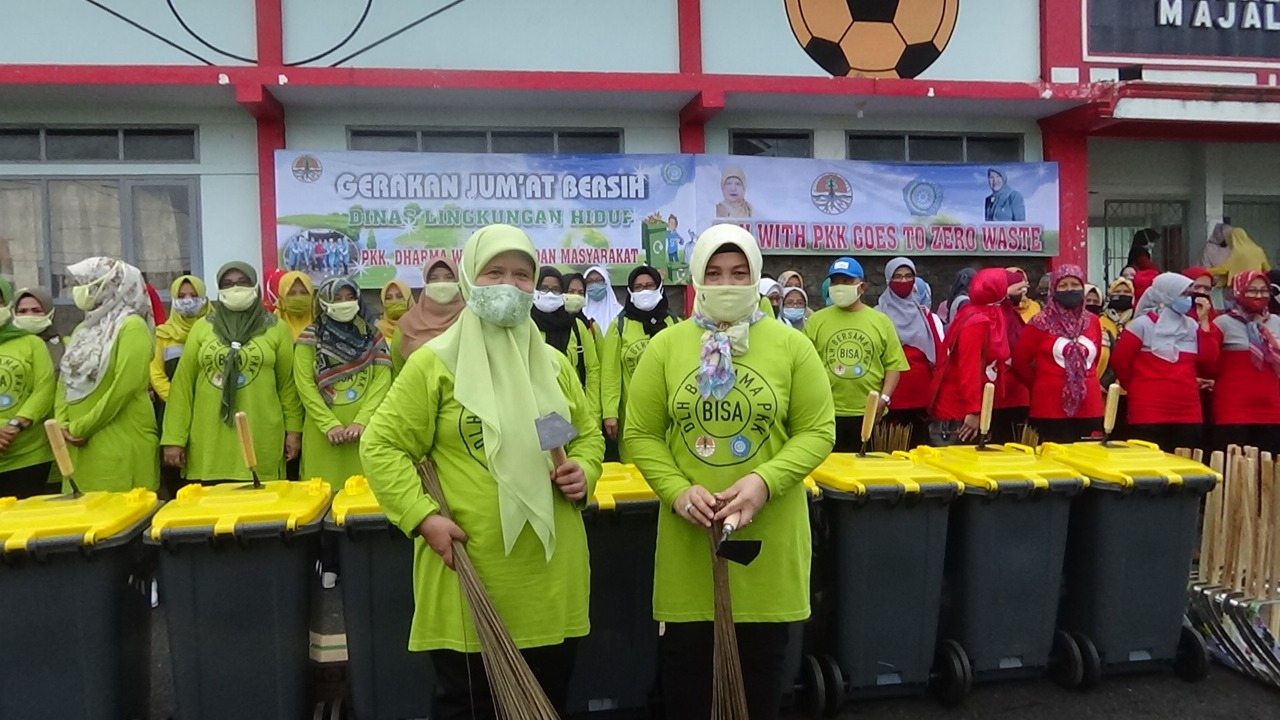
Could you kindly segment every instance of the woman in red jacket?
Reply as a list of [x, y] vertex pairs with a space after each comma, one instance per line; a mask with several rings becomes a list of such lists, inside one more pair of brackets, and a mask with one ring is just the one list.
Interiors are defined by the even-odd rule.
[[1214, 324], [1224, 334], [1212, 398], [1213, 448], [1225, 451], [1228, 445], [1254, 446], [1264, 451], [1280, 453], [1280, 318], [1270, 312], [1268, 306], [1271, 295], [1270, 283], [1264, 272], [1248, 271], [1238, 274], [1231, 283], [1236, 308], [1215, 318]]
[[[1021, 440], [1022, 428], [1027, 424], [1030, 402], [1029, 387], [1012, 370], [1012, 354], [1002, 365], [997, 383], [991, 429], [991, 441], [997, 443], [1017, 442]], [[1005, 269], [1008, 287], [1006, 298], [1000, 306], [1010, 351], [1017, 346], [1026, 323], [1041, 311], [1039, 304], [1025, 298], [1029, 285], [1025, 271], [1018, 268]]]
[[1090, 436], [1100, 429], [1103, 410], [1101, 391], [1096, 376], [1102, 343], [1101, 327], [1097, 317], [1084, 309], [1084, 272], [1076, 265], [1061, 265], [1050, 276], [1050, 295], [1045, 309], [1029, 322], [1014, 350], [1013, 371], [1030, 389], [1030, 422], [1044, 442], [1074, 442]]
[[1181, 274], [1165, 273], [1157, 277], [1138, 303], [1133, 320], [1128, 324], [1111, 356], [1111, 363], [1129, 398], [1128, 416], [1130, 437], [1158, 443], [1165, 450], [1202, 447], [1202, 419], [1198, 377], [1211, 377], [1217, 364], [1223, 333], [1213, 324], [1207, 307], [1201, 307], [1197, 321], [1185, 316], [1192, 305], [1192, 281]]
[[928, 406], [931, 400], [935, 368], [946, 355], [942, 342], [941, 324], [927, 306], [920, 305], [915, 294], [917, 277], [914, 263], [906, 257], [897, 257], [887, 263], [885, 269], [887, 290], [880, 295], [876, 308], [892, 320], [910, 368], [902, 373], [892, 400], [892, 408], [885, 414], [885, 422], [908, 426], [912, 429], [912, 445], [928, 443]]
[[1000, 306], [1007, 301], [1008, 281], [1004, 269], [992, 268], [979, 271], [970, 282], [969, 302], [953, 317], [947, 335], [947, 356], [935, 375], [934, 395], [930, 415], [936, 421], [930, 429], [934, 444], [970, 443], [978, 436], [983, 387], [987, 382], [998, 382], [1011, 355], [1007, 327], [1007, 317]]

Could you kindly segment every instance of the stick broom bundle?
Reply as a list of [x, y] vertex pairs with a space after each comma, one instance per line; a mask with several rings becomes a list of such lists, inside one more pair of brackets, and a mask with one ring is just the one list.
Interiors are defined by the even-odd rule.
[[[721, 523], [713, 523], [710, 533], [713, 577], [714, 613], [713, 682], [711, 720], [749, 720], [739, 651], [733, 618], [729, 576], [728, 562], [717, 554], [722, 528]], [[677, 702], [675, 698], [668, 698], [667, 702]]]

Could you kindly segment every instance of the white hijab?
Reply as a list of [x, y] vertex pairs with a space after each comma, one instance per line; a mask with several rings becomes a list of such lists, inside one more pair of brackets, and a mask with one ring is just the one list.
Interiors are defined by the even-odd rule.
[[1190, 279], [1178, 273], [1164, 273], [1157, 276], [1150, 287], [1142, 296], [1135, 310], [1135, 317], [1141, 318], [1152, 312], [1159, 313], [1150, 336], [1144, 340], [1154, 355], [1170, 363], [1177, 362], [1181, 349], [1189, 343], [1196, 343], [1197, 322], [1170, 307], [1193, 284]]
[[584, 315], [598, 325], [602, 336], [606, 333], [622, 311], [623, 307], [618, 301], [612, 286], [613, 285], [609, 272], [605, 266], [600, 265], [589, 268], [584, 274], [584, 282], [588, 281], [589, 276], [594, 272], [599, 274], [604, 278], [607, 290], [604, 300], [592, 300], [589, 296], [583, 311]]
[[120, 328], [130, 315], [138, 315], [147, 321], [149, 328], [154, 328], [150, 301], [141, 272], [137, 268], [122, 261], [106, 257], [91, 257], [69, 266], [67, 271], [78, 285], [99, 282], [96, 307], [86, 313], [85, 318], [73, 333], [60, 364], [60, 380], [64, 386], [67, 403], [75, 403], [90, 395], [104, 378]]

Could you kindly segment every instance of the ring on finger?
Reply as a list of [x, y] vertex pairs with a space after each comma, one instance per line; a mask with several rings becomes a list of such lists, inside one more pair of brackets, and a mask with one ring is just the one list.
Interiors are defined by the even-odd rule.
[[684, 514], [690, 514], [693, 508], [694, 508], [694, 504], [691, 502], [684, 507]]

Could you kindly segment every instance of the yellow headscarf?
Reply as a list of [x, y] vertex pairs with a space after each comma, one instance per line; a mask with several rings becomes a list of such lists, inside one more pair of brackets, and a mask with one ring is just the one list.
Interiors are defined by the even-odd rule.
[[1230, 254], [1225, 263], [1209, 270], [1215, 276], [1226, 275], [1226, 283], [1228, 287], [1237, 275], [1243, 272], [1252, 270], [1264, 272], [1270, 271], [1271, 267], [1265, 251], [1253, 241], [1243, 228], [1234, 228], [1227, 237]]
[[170, 287], [171, 301], [170, 311], [165, 322], [157, 327], [155, 333], [156, 337], [170, 340], [180, 344], [185, 344], [190, 331], [196, 320], [207, 315], [210, 309], [210, 304], [207, 299], [196, 316], [186, 317], [180, 314], [173, 306], [173, 301], [176, 300], [183, 284], [190, 283], [200, 298], [206, 298], [206, 287], [202, 280], [192, 275], [183, 275], [174, 280]]
[[[380, 299], [383, 309], [383, 315], [375, 324], [389, 342], [394, 332], [398, 321], [415, 303], [411, 288], [405, 283], [397, 279], [389, 282], [384, 285], [380, 293]], [[387, 296], [388, 290], [392, 287], [398, 288], [405, 299], [392, 307], [388, 307]]]
[[[569, 419], [569, 407], [558, 382], [560, 366], [559, 353], [545, 343], [527, 312], [520, 324], [506, 329], [482, 320], [468, 306], [449, 329], [426, 344], [454, 376], [454, 399], [481, 420], [488, 469], [498, 488], [499, 509], [505, 550], [509, 554], [527, 523], [542, 543], [548, 560], [555, 550], [554, 496], [552, 484], [547, 480], [552, 464], [548, 453], [541, 450], [534, 421], [552, 412]], [[472, 234], [464, 247], [459, 280], [463, 296], [469, 299], [476, 290], [475, 280], [494, 258], [505, 252], [518, 252], [529, 257], [530, 267], [537, 271], [537, 253], [530, 238], [520, 229], [507, 225], [489, 225]]]
[[[1019, 303], [1016, 307], [1022, 320], [1027, 323], [1042, 311], [1042, 307], [1040, 303], [1026, 295], [1024, 295]], [[1029, 282], [1029, 274], [1023, 269], [1016, 266], [1006, 267], [1006, 271], [1020, 274], [1025, 282]]]
[[[305, 329], [314, 323], [314, 308], [315, 294], [312, 282], [308, 274], [300, 271], [290, 271], [281, 276], [277, 285], [277, 298], [275, 314], [289, 326], [293, 339], [297, 339]], [[292, 300], [288, 295], [289, 291], [298, 280], [302, 282], [307, 291], [306, 296], [295, 296]]]

